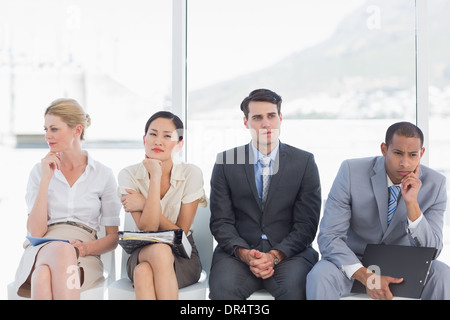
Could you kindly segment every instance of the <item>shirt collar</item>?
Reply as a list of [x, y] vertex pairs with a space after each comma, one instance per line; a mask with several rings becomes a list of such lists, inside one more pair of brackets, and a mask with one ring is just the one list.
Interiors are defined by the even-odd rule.
[[182, 162], [176, 161], [174, 159], [171, 175], [171, 182], [177, 180], [177, 181], [181, 181], [186, 180], [185, 170], [183, 170], [182, 166]]
[[93, 170], [95, 170], [97, 166], [95, 161], [94, 160], [90, 155], [88, 151], [84, 150], [83, 151], [87, 157], [88, 161], [88, 166], [92, 167]]
[[[259, 151], [253, 143], [254, 142], [249, 143], [251, 144], [253, 151], [253, 159], [255, 164], [257, 164], [259, 159], [265, 156]], [[266, 156], [269, 156], [273, 162], [274, 160], [275, 162], [279, 147], [279, 141], [276, 146], [272, 151], [271, 153]]]
[[[97, 164], [95, 160], [91, 157], [88, 151], [84, 150], [82, 150], [83, 154], [87, 156], [87, 160], [88, 162], [84, 172], [82, 176], [85, 174], [89, 174], [90, 172], [90, 170], [96, 170], [97, 166]], [[66, 179], [60, 169], [55, 171], [55, 176], [59, 179], [65, 181], [66, 181]]]
[[[394, 185], [395, 185], [391, 180], [387, 174], [386, 173], [387, 179], [387, 184], [388, 188]], [[395, 186], [399, 186], [402, 184], [398, 184]]]
[[[182, 169], [181, 162], [175, 161], [173, 161], [173, 165], [171, 173], [171, 184], [174, 185], [176, 181], [185, 180], [186, 178], [184, 170]], [[139, 167], [136, 172], [136, 178], [139, 179], [147, 179], [149, 178], [147, 170], [143, 164], [142, 161], [139, 165]]]

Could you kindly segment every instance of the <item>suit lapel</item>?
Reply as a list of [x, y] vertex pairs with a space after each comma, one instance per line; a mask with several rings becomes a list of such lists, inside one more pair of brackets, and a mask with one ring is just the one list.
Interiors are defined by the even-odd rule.
[[376, 200], [380, 221], [382, 227], [383, 233], [386, 233], [387, 227], [388, 227], [387, 222], [387, 206], [388, 202], [387, 181], [385, 168], [384, 163], [384, 157], [379, 157], [376, 162], [374, 166], [374, 174], [371, 178], [372, 187], [374, 191], [374, 193]]
[[278, 185], [281, 180], [282, 172], [282, 168], [285, 168], [282, 164], [286, 163], [284, 161], [286, 158], [286, 150], [281, 142], [279, 142], [279, 148], [278, 153], [277, 153], [275, 162], [273, 165], [273, 173], [271, 178], [265, 207], [267, 207], [267, 205], [271, 200], [271, 199], [275, 189], [276, 190]]
[[250, 144], [249, 144], [245, 146], [245, 154], [246, 158], [244, 166], [245, 172], [247, 178], [248, 184], [256, 201], [260, 207], [261, 209], [261, 204], [259, 198], [256, 186], [254, 169], [253, 156], [254, 158], [253, 151], [253, 150]]

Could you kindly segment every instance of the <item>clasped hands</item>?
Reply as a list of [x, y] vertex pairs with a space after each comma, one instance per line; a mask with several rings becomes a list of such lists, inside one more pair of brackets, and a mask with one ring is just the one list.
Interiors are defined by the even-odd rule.
[[264, 279], [270, 278], [274, 273], [274, 256], [269, 253], [265, 253], [255, 249], [251, 249], [251, 250], [239, 247], [241, 248], [236, 248], [236, 252], [239, 259], [248, 265], [250, 270], [256, 277]]

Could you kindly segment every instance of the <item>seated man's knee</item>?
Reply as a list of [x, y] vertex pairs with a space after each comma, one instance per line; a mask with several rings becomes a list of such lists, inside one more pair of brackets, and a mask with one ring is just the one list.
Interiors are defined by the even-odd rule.
[[434, 280], [431, 281], [436, 281], [436, 284], [442, 285], [442, 286], [446, 287], [447, 290], [450, 291], [450, 268], [447, 264], [442, 262], [438, 260], [434, 260], [431, 266], [429, 274], [429, 278]]
[[233, 291], [235, 290], [232, 285], [230, 279], [223, 274], [211, 272], [209, 280], [210, 299], [215, 300], [221, 300], [228, 299], [229, 295], [234, 295]]
[[307, 280], [314, 280], [316, 281], [321, 279], [325, 279], [330, 277], [333, 278], [335, 273], [337, 272], [341, 272], [334, 264], [326, 260], [320, 260], [320, 261], [316, 263], [307, 276]]
[[323, 299], [326, 297], [332, 296], [336, 300], [338, 297], [337, 283], [343, 276], [342, 271], [337, 268], [334, 264], [326, 260], [321, 260], [314, 266], [307, 276], [307, 282], [306, 287], [307, 299]]
[[437, 260], [435, 260], [431, 265], [431, 269], [430, 271], [437, 274], [442, 278], [445, 277], [445, 278], [449, 276], [450, 274], [450, 270], [449, 266], [441, 261]]
[[[213, 300], [240, 300], [245, 299], [253, 292], [254, 282], [258, 281], [258, 279], [249, 273], [247, 266], [243, 264], [243, 269], [240, 265], [238, 268], [233, 267], [234, 260], [231, 264], [225, 261], [220, 261], [215, 264], [211, 270], [209, 281], [210, 289], [210, 298]], [[237, 263], [241, 265], [241, 262]]]

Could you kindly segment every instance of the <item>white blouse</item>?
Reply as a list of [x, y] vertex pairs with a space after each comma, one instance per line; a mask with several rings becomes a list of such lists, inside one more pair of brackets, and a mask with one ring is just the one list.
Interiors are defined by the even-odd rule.
[[[71, 187], [60, 170], [55, 170], [54, 174], [50, 182], [48, 192], [48, 224], [59, 222], [69, 221], [78, 222], [88, 226], [98, 231], [100, 225], [105, 226], [119, 226], [121, 205], [116, 193], [117, 185], [114, 175], [111, 169], [92, 159], [86, 151], [84, 151], [88, 158], [88, 163], [84, 172]], [[31, 212], [36, 199], [42, 174], [41, 163], [37, 163], [31, 171], [28, 183], [26, 195], [26, 201], [28, 208], [28, 212]]]
[[[207, 201], [203, 185], [203, 176], [200, 168], [192, 164], [174, 161], [170, 181], [170, 187], [161, 201], [162, 214], [173, 223], [176, 224], [182, 203], [189, 203], [199, 199], [199, 207], [206, 207]], [[140, 193], [147, 199], [150, 180], [149, 175], [145, 167], [142, 162], [122, 169], [119, 173], [118, 178], [119, 189], [118, 187], [118, 195], [126, 194], [125, 189], [131, 189]]]

